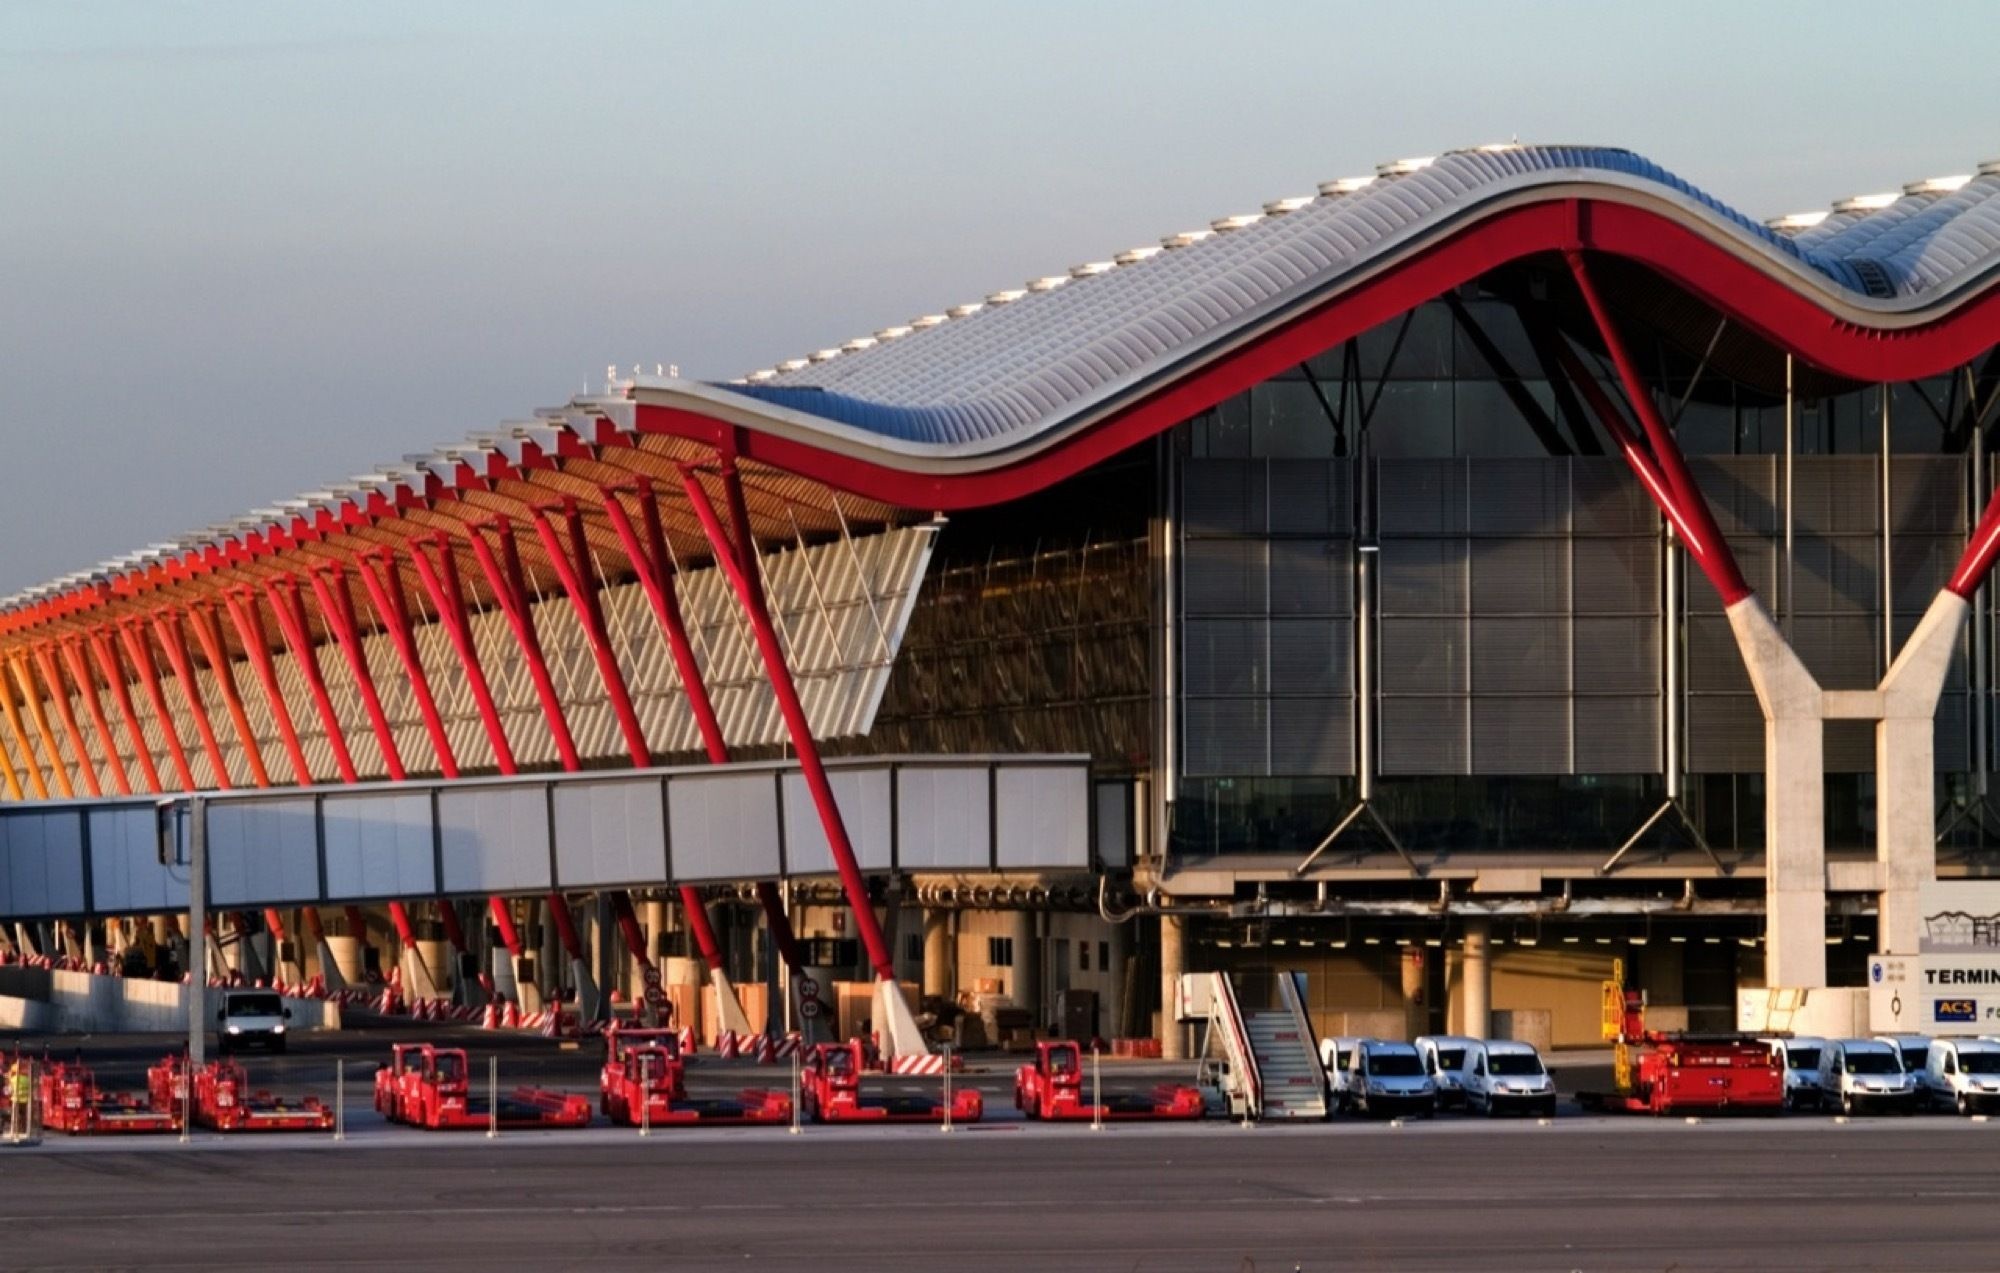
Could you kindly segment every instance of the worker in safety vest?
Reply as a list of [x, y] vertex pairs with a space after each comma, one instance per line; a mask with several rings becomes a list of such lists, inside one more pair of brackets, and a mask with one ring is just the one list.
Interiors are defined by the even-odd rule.
[[32, 1096], [28, 1069], [17, 1052], [10, 1061], [5, 1078], [9, 1109], [9, 1125], [14, 1134], [19, 1135], [25, 1132], [28, 1122], [27, 1116]]

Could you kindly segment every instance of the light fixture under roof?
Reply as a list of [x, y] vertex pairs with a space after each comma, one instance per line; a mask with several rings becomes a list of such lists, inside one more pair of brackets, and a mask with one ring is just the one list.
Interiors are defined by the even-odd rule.
[[1923, 194], [1946, 194], [1955, 192], [1971, 182], [1974, 175], [1967, 173], [1931, 178], [1909, 184], [1904, 187], [1904, 193], [1912, 195]]
[[1436, 156], [1423, 156], [1398, 159], [1379, 165], [1377, 170], [1379, 176], [1400, 176], [1419, 171], [1432, 165], [1435, 161]]
[[1814, 210], [1787, 214], [1769, 220], [1765, 223], [1768, 228], [1779, 230], [1802, 230], [1814, 227], [1825, 221], [1830, 214], [1827, 210]]
[[871, 348], [880, 342], [873, 336], [865, 336], [853, 339], [844, 343], [842, 349], [847, 352], [856, 352]]
[[1837, 212], [1870, 211], [1878, 210], [1888, 207], [1898, 201], [1903, 196], [1899, 190], [1854, 196], [1837, 202], [1833, 206], [1833, 210]]
[[1304, 208], [1314, 201], [1317, 196], [1296, 196], [1271, 201], [1263, 205], [1264, 214], [1272, 216], [1283, 215]]
[[1371, 175], [1351, 176], [1320, 183], [1319, 190], [1322, 196], [1335, 196], [1353, 193], [1362, 190], [1375, 183], [1377, 176]]
[[1163, 238], [1161, 242], [1163, 247], [1171, 249], [1187, 247], [1213, 236], [1215, 232], [1211, 229], [1201, 229], [1181, 233]]
[[1164, 248], [1160, 245], [1149, 245], [1131, 249], [1118, 253], [1114, 259], [1118, 265], [1129, 265], [1148, 259], [1159, 254]]
[[1264, 213], [1238, 214], [1211, 221], [1211, 228], [1217, 232], [1224, 233], [1249, 227], [1264, 219]]
[[773, 378], [777, 373], [776, 369], [766, 368], [749, 373], [745, 380], [750, 383], [758, 383]]
[[883, 341], [895, 340], [911, 333], [914, 328], [914, 324], [903, 324], [889, 327], [879, 330], [874, 334], [877, 339]]

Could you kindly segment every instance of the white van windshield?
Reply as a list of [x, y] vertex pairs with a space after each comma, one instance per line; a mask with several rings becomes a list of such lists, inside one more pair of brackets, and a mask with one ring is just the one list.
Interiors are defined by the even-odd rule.
[[1489, 1056], [1489, 1063], [1491, 1074], [1499, 1076], [1539, 1076], [1545, 1072], [1539, 1059], [1534, 1055], [1500, 1053]]
[[1412, 1077], [1421, 1075], [1423, 1070], [1417, 1056], [1401, 1053], [1369, 1054], [1366, 1058], [1367, 1071], [1372, 1075], [1388, 1077]]
[[1452, 1071], [1464, 1068], [1466, 1054], [1463, 1048], [1451, 1048], [1449, 1049], [1438, 1049], [1436, 1053], [1437, 1063], [1441, 1070]]
[[1818, 1048], [1791, 1048], [1787, 1053], [1789, 1068], [1796, 1070], [1818, 1070], [1821, 1053]]
[[1965, 1052], [1960, 1055], [1961, 1067], [1965, 1073], [1987, 1075], [2000, 1074], [2000, 1052]]
[[1849, 1052], [1846, 1056], [1846, 1072], [1850, 1074], [1882, 1075], [1902, 1073], [1901, 1066], [1895, 1054], [1886, 1052]]

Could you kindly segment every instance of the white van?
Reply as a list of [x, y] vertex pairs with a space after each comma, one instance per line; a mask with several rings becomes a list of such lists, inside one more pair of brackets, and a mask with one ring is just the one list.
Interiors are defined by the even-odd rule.
[[1515, 1040], [1472, 1041], [1463, 1078], [1464, 1095], [1468, 1109], [1491, 1116], [1510, 1110], [1553, 1117], [1558, 1097], [1553, 1079], [1533, 1045]]
[[1821, 1053], [1819, 1079], [1824, 1098], [1836, 1104], [1843, 1114], [1852, 1114], [1866, 1107], [1911, 1112], [1918, 1106], [1918, 1089], [1915, 1077], [1905, 1071], [1898, 1047], [1879, 1039], [1829, 1039]]
[[1354, 1050], [1348, 1078], [1350, 1108], [1369, 1115], [1380, 1114], [1415, 1113], [1428, 1116], [1436, 1110], [1437, 1086], [1425, 1071], [1423, 1060], [1413, 1044], [1369, 1039], [1359, 1041]]
[[1350, 1108], [1349, 1075], [1355, 1049], [1364, 1040], [1352, 1036], [1324, 1037], [1319, 1044], [1320, 1061], [1325, 1072], [1333, 1107], [1336, 1112], [1345, 1112]]
[[1919, 1078], [1926, 1100], [1934, 1107], [1955, 1109], [1960, 1114], [1984, 1113], [2000, 1107], [2000, 1042], [1988, 1039], [1934, 1039], [1929, 1046], [1925, 1068]]
[[1422, 1036], [1413, 1041], [1424, 1061], [1426, 1070], [1436, 1084], [1439, 1108], [1463, 1107], [1466, 1102], [1464, 1079], [1470, 1051], [1480, 1041], [1469, 1037], [1444, 1035], [1440, 1036]]
[[1873, 1037], [1897, 1049], [1905, 1070], [1914, 1077], [1920, 1074], [1926, 1067], [1931, 1040], [1929, 1036], [1914, 1034], [1882, 1034]]
[[1761, 1039], [1783, 1063], [1785, 1068], [1785, 1108], [1790, 1109], [1823, 1108], [1827, 1098], [1820, 1085], [1820, 1059], [1828, 1041], [1823, 1038], [1806, 1036], [1781, 1036]]
[[222, 1001], [215, 1014], [220, 1054], [225, 1055], [246, 1047], [262, 1046], [273, 1052], [286, 1051], [287, 1025], [292, 1015], [276, 991], [257, 989], [230, 989], [222, 992]]

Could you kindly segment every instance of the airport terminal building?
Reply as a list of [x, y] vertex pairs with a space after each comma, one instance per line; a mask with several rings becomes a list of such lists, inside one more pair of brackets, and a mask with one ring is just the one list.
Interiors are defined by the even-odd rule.
[[1302, 969], [1327, 1033], [1521, 1030], [1529, 1013], [1558, 1045], [1597, 1039], [1600, 981], [1621, 958], [1655, 1007], [1724, 1026], [1741, 987], [1858, 985], [1869, 952], [1913, 953], [1921, 882], [1989, 871], [2000, 837], [1988, 783], [1995, 768], [1992, 431], [2000, 418], [2000, 164], [1763, 223], [1626, 150], [1502, 145], [1402, 161], [720, 383], [647, 375], [12, 597], [0, 615], [0, 918], [18, 948], [120, 950], [142, 926], [171, 943], [188, 886], [149, 838], [159, 794], [207, 790], [208, 891], [224, 959], [344, 976], [411, 966], [442, 995], [643, 996], [657, 959], [668, 983], [717, 986], [701, 1013], [758, 1028], [800, 1008], [793, 972], [910, 984], [919, 1007], [1011, 1005], [1013, 1027], [1180, 1043], [1174, 989], [1181, 971]]

